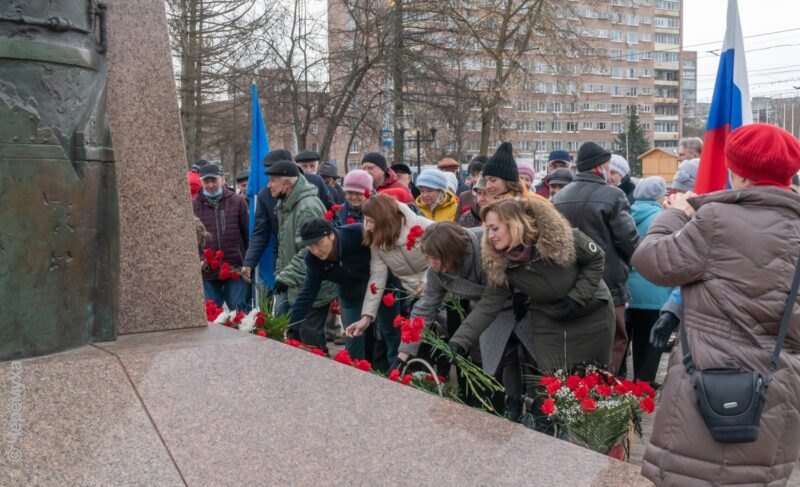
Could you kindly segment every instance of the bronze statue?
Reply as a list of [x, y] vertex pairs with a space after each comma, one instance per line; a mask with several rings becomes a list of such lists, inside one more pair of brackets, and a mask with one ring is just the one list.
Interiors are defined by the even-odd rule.
[[84, 345], [93, 340], [113, 340], [116, 335], [119, 264], [119, 222], [114, 158], [106, 113], [105, 6], [92, 0], [51, 1], [45, 0], [0, 0], [0, 360], [41, 355]]

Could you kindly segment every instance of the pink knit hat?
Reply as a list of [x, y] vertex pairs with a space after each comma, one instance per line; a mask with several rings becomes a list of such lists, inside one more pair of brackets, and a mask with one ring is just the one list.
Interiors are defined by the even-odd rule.
[[373, 186], [373, 180], [371, 175], [365, 170], [356, 169], [348, 172], [344, 177], [343, 186], [344, 191], [348, 192], [363, 193], [367, 190], [372, 190]]
[[535, 180], [535, 174], [534, 169], [532, 165], [528, 163], [520, 161], [516, 161], [517, 168], [520, 175], [525, 174], [530, 177], [531, 181]]

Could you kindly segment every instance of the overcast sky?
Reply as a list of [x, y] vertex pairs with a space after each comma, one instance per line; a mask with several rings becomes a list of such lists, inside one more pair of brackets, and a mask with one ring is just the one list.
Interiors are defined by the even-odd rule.
[[[763, 95], [772, 96], [789, 96], [794, 92], [800, 95], [800, 90], [795, 90], [792, 86], [800, 86], [800, 0], [738, 0], [743, 34], [751, 96]], [[684, 0], [683, 36], [684, 50], [698, 50], [698, 101], [710, 101], [717, 69], [719, 58], [707, 51], [721, 48], [726, 26], [726, 13], [728, 0]], [[788, 32], [760, 35], [790, 29], [795, 29]]]

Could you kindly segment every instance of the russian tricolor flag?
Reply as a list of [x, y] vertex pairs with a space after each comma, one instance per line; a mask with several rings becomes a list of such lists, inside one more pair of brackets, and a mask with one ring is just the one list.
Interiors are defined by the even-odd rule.
[[726, 31], [707, 125], [694, 193], [702, 194], [728, 188], [728, 178], [725, 160], [725, 151], [726, 139], [730, 133], [743, 125], [752, 123], [752, 115], [741, 25], [738, 10], [737, 0], [728, 0], [728, 6]]

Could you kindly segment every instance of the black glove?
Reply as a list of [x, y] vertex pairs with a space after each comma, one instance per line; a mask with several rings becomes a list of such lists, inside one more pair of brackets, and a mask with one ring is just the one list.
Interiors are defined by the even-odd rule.
[[450, 349], [454, 354], [465, 357], [469, 354], [468, 353], [460, 344], [450, 341], [448, 345]]
[[390, 372], [392, 370], [398, 370], [402, 372], [406, 367], [407, 366], [407, 362], [403, 360], [399, 357], [396, 357], [395, 361], [393, 363], [390, 368]]
[[562, 301], [557, 304], [555, 309], [552, 314], [552, 317], [558, 319], [565, 319], [571, 317], [576, 313], [580, 306], [574, 300], [569, 297], [565, 297]]
[[288, 285], [280, 281], [276, 281], [274, 289], [274, 293], [277, 294], [282, 294], [287, 292], [289, 287], [288, 286]]
[[514, 313], [515, 320], [518, 321], [522, 320], [528, 311], [529, 303], [530, 299], [528, 295], [518, 292], [512, 293], [512, 305]]
[[665, 311], [661, 313], [659, 317], [653, 325], [650, 334], [649, 340], [652, 346], [659, 349], [665, 349], [671, 336], [671, 335], [680, 323], [680, 318], [673, 313]]

